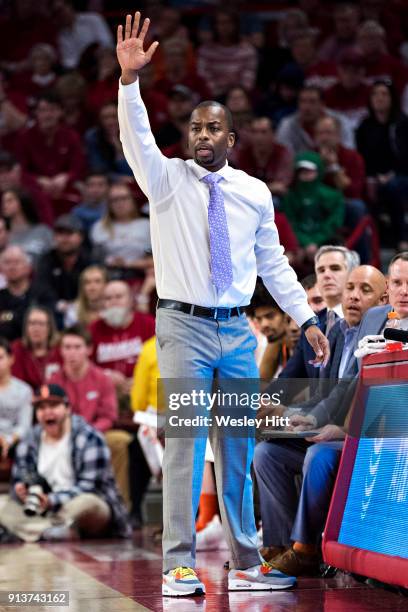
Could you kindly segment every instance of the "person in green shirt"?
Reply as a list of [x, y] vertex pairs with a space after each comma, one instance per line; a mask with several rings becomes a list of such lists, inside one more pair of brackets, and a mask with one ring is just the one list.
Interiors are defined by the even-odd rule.
[[345, 206], [343, 197], [341, 193], [327, 186], [322, 182], [323, 172], [323, 162], [321, 156], [314, 152], [304, 152], [297, 155], [294, 162], [295, 170], [294, 182], [282, 200], [282, 210], [286, 215], [301, 246], [305, 251], [306, 257], [312, 259], [319, 246], [332, 242], [344, 221]]

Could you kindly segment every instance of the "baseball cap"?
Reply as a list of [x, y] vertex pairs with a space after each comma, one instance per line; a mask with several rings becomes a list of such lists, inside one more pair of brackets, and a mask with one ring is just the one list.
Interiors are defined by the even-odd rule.
[[62, 230], [74, 232], [83, 232], [83, 227], [81, 221], [75, 216], [71, 214], [64, 214], [59, 216], [56, 221], [54, 225], [54, 230]]
[[34, 406], [38, 406], [41, 403], [45, 401], [59, 403], [63, 402], [68, 404], [69, 400], [68, 397], [64, 389], [60, 385], [54, 384], [43, 385], [35, 390], [32, 402]]

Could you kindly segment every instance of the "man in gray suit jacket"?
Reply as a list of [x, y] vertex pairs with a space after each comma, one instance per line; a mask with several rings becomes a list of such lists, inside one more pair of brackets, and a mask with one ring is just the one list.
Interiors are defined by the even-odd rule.
[[[316, 573], [319, 563], [318, 545], [326, 516], [343, 444], [344, 432], [343, 427], [345, 416], [335, 424], [327, 422], [328, 411], [324, 405], [328, 398], [323, 398], [322, 388], [303, 408], [318, 426], [322, 426], [319, 435], [310, 439], [313, 443], [300, 439], [273, 440], [259, 443], [255, 449], [254, 464], [259, 490], [265, 552], [275, 568], [285, 572], [289, 568], [292, 575]], [[342, 376], [352, 357], [359, 324], [364, 313], [379, 302], [384, 294], [386, 285], [384, 276], [377, 269], [370, 266], [360, 266], [352, 271], [348, 278], [342, 301], [344, 320], [338, 321], [329, 334], [331, 349], [331, 359], [322, 376], [335, 382]], [[298, 504], [294, 476], [303, 472], [303, 479], [300, 497]]]

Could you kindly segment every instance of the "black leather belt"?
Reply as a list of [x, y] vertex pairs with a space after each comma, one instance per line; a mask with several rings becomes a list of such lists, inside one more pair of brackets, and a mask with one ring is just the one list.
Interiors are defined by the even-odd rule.
[[209, 308], [173, 300], [165, 299], [159, 299], [157, 303], [157, 308], [165, 308], [179, 311], [199, 317], [217, 320], [228, 320], [232, 317], [241, 315], [242, 309], [238, 307], [228, 308], [221, 307], [219, 308]]

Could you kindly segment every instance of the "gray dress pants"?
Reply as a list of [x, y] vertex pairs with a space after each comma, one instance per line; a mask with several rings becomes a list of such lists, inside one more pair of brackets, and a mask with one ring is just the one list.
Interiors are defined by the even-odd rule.
[[[165, 388], [169, 379], [180, 379], [180, 389], [188, 393], [193, 387], [211, 393], [215, 371], [219, 379], [258, 379], [258, 372], [254, 357], [256, 340], [244, 315], [232, 317], [228, 320], [206, 319], [167, 309], [158, 309], [156, 323], [157, 346], [160, 375]], [[253, 507], [252, 483], [250, 472], [254, 447], [254, 431], [243, 427], [240, 432], [240, 437], [231, 436], [215, 423], [207, 430], [214, 454], [216, 482], [222, 522], [231, 554], [231, 566], [244, 569], [262, 562], [256, 546], [256, 531]], [[195, 521], [201, 489], [207, 434], [198, 437], [193, 434], [179, 438], [166, 436], [163, 470], [163, 558], [163, 572], [179, 566], [195, 567]], [[208, 414], [213, 417], [217, 408], [213, 408]]]

